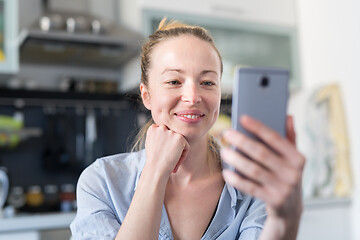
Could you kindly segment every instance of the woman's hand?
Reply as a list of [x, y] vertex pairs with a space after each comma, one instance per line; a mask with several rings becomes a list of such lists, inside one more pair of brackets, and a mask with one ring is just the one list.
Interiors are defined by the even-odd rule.
[[145, 144], [146, 157], [147, 161], [146, 164], [151, 166], [158, 172], [165, 174], [165, 176], [169, 176], [172, 172], [175, 173], [179, 167], [186, 157], [189, 149], [189, 145], [185, 138], [180, 134], [173, 131], [169, 129], [164, 125], [159, 126], [154, 124], [148, 129]]
[[[146, 162], [138, 182], [135, 193], [132, 199], [131, 203], [117, 235], [116, 239], [158, 239], [159, 235], [159, 230], [166, 187], [171, 172], [176, 172], [179, 166], [186, 157], [189, 149], [189, 144], [183, 136], [169, 129], [164, 125], [158, 126], [154, 124], [148, 129], [145, 142]], [[138, 231], [139, 224], [142, 226], [142, 230]]]
[[[296, 239], [297, 231], [302, 211], [302, 190], [301, 186], [302, 178], [302, 174], [305, 162], [305, 158], [297, 150], [295, 144], [295, 135], [292, 117], [288, 117], [287, 122], [287, 138], [281, 137], [278, 133], [267, 127], [260, 122], [248, 116], [244, 116], [240, 120], [243, 127], [263, 141], [262, 143], [249, 138], [243, 134], [233, 130], [229, 130], [224, 133], [224, 138], [228, 143], [247, 155], [247, 157], [230, 148], [225, 148], [221, 150], [222, 159], [227, 163], [235, 168], [238, 174], [230, 170], [225, 169], [223, 174], [226, 181], [241, 191], [263, 200], [267, 204], [268, 219], [271, 223], [272, 233], [267, 234], [270, 239]], [[278, 234], [273, 232], [278, 230]]]

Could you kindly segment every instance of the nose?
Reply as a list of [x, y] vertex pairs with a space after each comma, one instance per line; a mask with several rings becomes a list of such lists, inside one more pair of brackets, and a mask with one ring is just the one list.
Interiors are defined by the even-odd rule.
[[189, 83], [185, 85], [183, 89], [182, 100], [183, 101], [192, 104], [192, 105], [197, 103], [201, 102], [201, 97], [200, 93], [199, 88], [196, 83]]

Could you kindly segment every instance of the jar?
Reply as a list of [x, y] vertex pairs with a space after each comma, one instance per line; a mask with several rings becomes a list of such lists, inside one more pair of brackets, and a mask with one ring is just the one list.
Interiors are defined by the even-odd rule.
[[58, 211], [59, 209], [59, 203], [60, 203], [58, 187], [57, 185], [49, 184], [44, 186], [44, 203], [47, 211]]
[[14, 186], [16, 187], [12, 187], [9, 194], [8, 201], [9, 205], [13, 206], [15, 209], [19, 209], [25, 205], [26, 201], [25, 193], [24, 192], [24, 188], [20, 186]]
[[61, 186], [60, 200], [61, 202], [60, 207], [62, 212], [69, 212], [75, 210], [74, 208], [76, 201], [75, 187], [74, 184], [65, 184]]
[[44, 196], [42, 192], [41, 187], [37, 185], [34, 185], [29, 187], [26, 195], [26, 202], [27, 206], [32, 207], [39, 207], [43, 205], [44, 201]]

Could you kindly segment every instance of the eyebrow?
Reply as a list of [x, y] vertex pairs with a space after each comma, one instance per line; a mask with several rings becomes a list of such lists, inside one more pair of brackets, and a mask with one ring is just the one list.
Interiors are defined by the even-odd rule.
[[167, 68], [160, 74], [165, 74], [165, 73], [174, 71], [179, 73], [183, 73], [184, 71], [180, 69], [177, 69]]
[[[184, 73], [184, 71], [180, 69], [167, 68], [160, 74], [165, 74], [165, 73], [174, 71], [180, 73]], [[200, 75], [204, 75], [209, 73], [213, 73], [217, 75], [219, 74], [216, 71], [212, 70], [203, 70], [200, 74]]]
[[219, 74], [215, 71], [213, 70], [205, 70], [201, 72], [201, 75], [204, 75], [208, 73], [213, 73], [217, 75]]

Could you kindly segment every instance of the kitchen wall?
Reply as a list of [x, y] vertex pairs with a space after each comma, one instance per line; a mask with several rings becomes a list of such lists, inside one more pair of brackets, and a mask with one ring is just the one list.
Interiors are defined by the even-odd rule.
[[19, 30], [20, 32], [23, 28], [27, 27], [33, 23], [40, 17], [42, 9], [41, 6], [41, 0], [20, 0], [18, 1], [19, 9]]
[[316, 1], [306, 0], [298, 0], [297, 5], [298, 21], [302, 74], [303, 91], [328, 83], [335, 82], [340, 84], [342, 92], [348, 124], [348, 130], [350, 141], [352, 170], [355, 183], [354, 192], [352, 200], [352, 239], [360, 239], [360, 230], [358, 226], [360, 219], [359, 215], [360, 211], [360, 191], [359, 187], [360, 179], [360, 135], [360, 128], [359, 124], [360, 120], [360, 111], [358, 105], [360, 101], [360, 81], [358, 72], [360, 60], [360, 16], [358, 13], [360, 9], [360, 5], [359, 1], [351, 0], [320, 0]]

